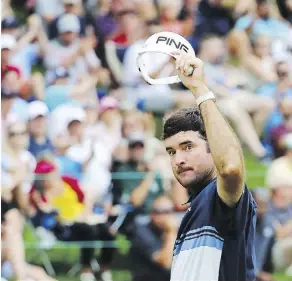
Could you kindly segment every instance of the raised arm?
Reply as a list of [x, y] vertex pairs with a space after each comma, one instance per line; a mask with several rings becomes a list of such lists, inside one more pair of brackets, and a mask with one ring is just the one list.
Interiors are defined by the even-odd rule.
[[[213, 99], [207, 99], [200, 104], [199, 106], [206, 130], [207, 138], [217, 171], [217, 188], [219, 196], [227, 205], [232, 206], [240, 199], [244, 186], [244, 161], [241, 146], [235, 134], [228, 123], [222, 115], [217, 107]], [[203, 67], [203, 62], [194, 56], [181, 52], [176, 62], [176, 67], [179, 71], [179, 75], [185, 86], [189, 88], [196, 99], [206, 97], [206, 94], [210, 91], [205, 83]], [[185, 76], [184, 73], [188, 70], [192, 65], [195, 69], [191, 77]]]

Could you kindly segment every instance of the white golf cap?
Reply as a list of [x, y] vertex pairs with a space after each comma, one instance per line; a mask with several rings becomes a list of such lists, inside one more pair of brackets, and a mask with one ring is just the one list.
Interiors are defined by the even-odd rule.
[[[137, 66], [143, 77], [149, 84], [172, 84], [181, 82], [180, 78], [177, 75], [160, 78], [154, 79], [150, 77], [147, 68], [146, 62], [143, 57], [145, 53], [160, 53], [172, 57], [176, 58], [177, 56], [173, 54], [174, 52], [181, 51], [191, 54], [195, 55], [194, 49], [191, 45], [185, 38], [178, 34], [171, 32], [161, 32], [154, 34], [147, 39], [141, 49], [138, 53], [137, 60]], [[190, 68], [189, 72], [193, 71], [193, 68]]]
[[6, 49], [13, 50], [16, 46], [16, 40], [12, 35], [8, 34], [2, 34], [1, 37], [1, 49]]
[[41, 116], [47, 116], [47, 115], [49, 112], [47, 105], [44, 102], [40, 101], [34, 101], [30, 103], [29, 102], [28, 111], [28, 116], [29, 120], [33, 120], [38, 117]]
[[80, 107], [74, 106], [72, 106], [67, 113], [69, 113], [68, 114], [67, 118], [66, 123], [67, 128], [69, 124], [74, 121], [84, 122], [86, 117], [86, 113], [84, 109]]
[[79, 19], [76, 15], [70, 14], [65, 14], [58, 20], [57, 24], [57, 28], [59, 33], [70, 32], [79, 33], [80, 31], [80, 24]]

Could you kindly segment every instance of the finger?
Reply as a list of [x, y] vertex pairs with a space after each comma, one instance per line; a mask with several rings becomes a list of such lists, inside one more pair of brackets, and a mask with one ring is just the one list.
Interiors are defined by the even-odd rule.
[[176, 70], [179, 70], [181, 61], [181, 56], [179, 56], [181, 55], [177, 56], [176, 60], [175, 65]]
[[183, 71], [186, 73], [189, 73], [191, 65], [192, 67], [193, 65], [193, 59], [188, 58], [188, 60], [187, 58], [183, 67]]
[[179, 68], [182, 74], [183, 74], [183, 72], [184, 66], [187, 60], [187, 57], [183, 55], [181, 55], [179, 66]]

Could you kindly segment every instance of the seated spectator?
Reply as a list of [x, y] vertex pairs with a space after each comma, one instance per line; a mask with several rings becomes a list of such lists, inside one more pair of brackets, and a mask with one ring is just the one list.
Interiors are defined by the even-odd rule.
[[269, 39], [266, 35], [260, 34], [252, 41], [254, 46], [253, 50], [248, 38], [248, 37], [244, 31], [236, 30], [232, 30], [228, 35], [227, 39], [227, 43], [228, 53], [230, 57], [230, 61], [236, 61], [239, 68], [239, 72], [238, 74], [242, 77], [246, 77], [244, 87], [252, 91], [256, 91], [259, 87], [269, 83], [277, 82], [277, 76], [272, 57], [270, 55], [270, 50]]
[[51, 142], [47, 136], [47, 115], [49, 112], [47, 106], [43, 102], [39, 101], [34, 101], [30, 103], [29, 102], [28, 113], [29, 120], [28, 124], [28, 128], [30, 137], [28, 150], [32, 153], [36, 159], [39, 155], [39, 154], [47, 150], [52, 151], [53, 149]]
[[255, 39], [259, 34], [264, 34], [268, 36], [272, 39], [276, 39], [279, 38], [283, 40], [287, 40], [289, 33], [289, 27], [288, 23], [282, 21], [272, 17], [271, 12], [271, 4], [266, 0], [257, 0], [256, 3], [257, 3], [256, 12], [255, 14], [251, 14], [245, 15], [237, 20], [235, 27], [236, 29], [245, 30], [249, 33], [252, 39]]
[[282, 157], [286, 153], [286, 149], [285, 138], [286, 137], [288, 133], [292, 133], [292, 96], [290, 97], [286, 97], [279, 101], [279, 108], [280, 112], [282, 115], [284, 120], [282, 124], [273, 128], [272, 129], [270, 135], [271, 140], [271, 144], [273, 148], [275, 158]]
[[[257, 93], [262, 96], [266, 96], [272, 98], [279, 103], [284, 97], [292, 97], [292, 80], [289, 74], [289, 65], [285, 61], [281, 61], [276, 64], [276, 68], [278, 79], [278, 83], [271, 83], [262, 87], [257, 90]], [[265, 127], [265, 136], [267, 139], [268, 144], [270, 142], [269, 137], [271, 129], [282, 124], [284, 120], [282, 115], [278, 108], [273, 109], [274, 110], [270, 116], [268, 121]]]
[[204, 61], [207, 81], [209, 87], [218, 95], [218, 104], [222, 112], [234, 125], [236, 131], [241, 141], [245, 143], [253, 154], [260, 160], [265, 161], [270, 157], [268, 152], [261, 143], [258, 136], [262, 131], [266, 121], [268, 120], [270, 114], [274, 108], [274, 102], [272, 98], [260, 97], [246, 89], [242, 89], [241, 75], [236, 73], [236, 69], [226, 66], [225, 61], [225, 57], [226, 55], [222, 39], [215, 37], [210, 37], [202, 41], [199, 56]]
[[[87, 194], [84, 194], [75, 180], [67, 177], [61, 177], [53, 159], [46, 157], [38, 162], [35, 170], [36, 180], [31, 192], [31, 201], [41, 216], [34, 219], [37, 226], [41, 222], [42, 214], [52, 214], [54, 211], [58, 213], [55, 223], [49, 230], [54, 233], [57, 239], [64, 241], [93, 241], [97, 240], [108, 241], [114, 241], [114, 237], [110, 234], [109, 229], [106, 223], [106, 216], [94, 214], [91, 208], [87, 204]], [[82, 248], [80, 257], [82, 266], [81, 280], [94, 280], [94, 276], [91, 267], [91, 263], [94, 256], [94, 248]], [[107, 281], [112, 280], [109, 268], [115, 252], [114, 248], [102, 248], [100, 257], [101, 273], [102, 280]]]
[[[114, 200], [114, 204], [131, 204], [138, 210], [136, 212], [149, 213], [156, 198], [164, 193], [162, 180], [157, 172], [151, 168], [151, 165], [144, 161], [144, 137], [139, 134], [133, 134], [130, 138], [128, 143], [129, 155], [128, 161], [119, 165], [116, 171], [121, 177], [114, 180], [113, 192]], [[133, 175], [132, 173], [138, 173]]]
[[284, 270], [291, 269], [292, 261], [292, 176], [292, 167], [291, 163], [292, 157], [292, 146], [290, 142], [289, 150], [285, 156], [278, 159], [273, 162], [267, 174], [267, 186], [271, 189], [272, 195], [271, 203], [267, 213], [264, 218], [264, 225], [272, 230], [274, 234], [275, 240], [272, 251], [272, 260], [276, 270]]
[[58, 25], [58, 20], [65, 14], [73, 14], [77, 15], [80, 23], [80, 29], [79, 33], [82, 38], [86, 35], [86, 24], [85, 17], [80, 15], [80, 8], [81, 0], [62, 0], [64, 12], [55, 18], [49, 25], [48, 32], [49, 36], [48, 36], [50, 40], [54, 39], [59, 36], [57, 27]]
[[26, 150], [28, 143], [28, 135], [26, 125], [19, 121], [15, 121], [7, 126], [7, 139], [3, 141], [2, 148], [1, 171], [2, 177], [1, 200], [1, 211], [2, 229], [5, 241], [7, 245], [5, 251], [7, 255], [7, 260], [11, 263], [14, 276], [19, 280], [27, 280], [30, 278], [36, 280], [55, 280], [48, 276], [41, 268], [32, 266], [26, 263], [25, 258], [25, 251], [23, 237], [23, 233], [24, 221], [23, 214], [30, 215], [28, 200], [28, 194], [32, 181], [33, 174], [32, 173], [35, 167], [35, 158]]
[[174, 243], [176, 238], [176, 234], [178, 225], [173, 214], [173, 204], [169, 198], [161, 196], [154, 201], [151, 211], [151, 219], [148, 224], [136, 222], [136, 229], [132, 241], [132, 247], [130, 251], [130, 255], [135, 265], [133, 268], [133, 281], [146, 281], [150, 280], [157, 281], [168, 281], [170, 278], [170, 272], [173, 248]]

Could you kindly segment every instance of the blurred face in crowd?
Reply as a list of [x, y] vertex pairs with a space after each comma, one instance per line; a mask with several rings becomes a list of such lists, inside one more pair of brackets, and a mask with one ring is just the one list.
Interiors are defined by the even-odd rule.
[[70, 45], [77, 39], [78, 35], [77, 33], [69, 31], [70, 32], [65, 32], [60, 34], [60, 38], [63, 44], [67, 46]]
[[139, 142], [135, 143], [129, 144], [129, 159], [135, 162], [140, 162], [144, 160], [144, 156], [145, 152], [144, 147], [144, 143]]
[[74, 138], [74, 139], [78, 140], [82, 139], [83, 133], [83, 123], [77, 120], [73, 120], [75, 121], [70, 122], [68, 126], [68, 130], [70, 137]]
[[12, 125], [8, 128], [8, 137], [9, 143], [12, 149], [14, 149], [18, 151], [26, 149], [28, 145], [28, 139], [29, 141], [28, 134], [28, 133], [26, 124], [19, 122]]
[[207, 142], [202, 138], [198, 132], [192, 131], [182, 131], [170, 137], [165, 139], [165, 143], [166, 149], [170, 157], [170, 161], [174, 175], [181, 185], [187, 188], [192, 192], [192, 191], [196, 192], [198, 186], [205, 186], [209, 180], [213, 177], [214, 171], [214, 164]]
[[201, 47], [201, 51], [200, 51], [204, 59], [213, 64], [221, 64], [224, 62], [226, 53], [223, 40], [217, 37], [213, 37], [208, 39], [207, 39], [202, 43]]
[[269, 5], [266, 1], [262, 0], [260, 1], [259, 2], [257, 6], [257, 12], [259, 17], [264, 19], [268, 19], [270, 15], [270, 10]]
[[109, 108], [100, 114], [100, 120], [104, 122], [107, 126], [110, 126], [116, 123], [117, 120], [120, 120], [120, 113], [118, 109], [116, 108]]
[[140, 118], [134, 114], [132, 115], [128, 115], [124, 118], [122, 126], [122, 132], [124, 137], [129, 137], [132, 133], [137, 132], [143, 132], [144, 130], [143, 122], [142, 122], [141, 118]]
[[54, 147], [56, 148], [56, 152], [59, 154], [65, 154], [66, 150], [71, 146], [71, 140], [69, 136], [65, 134], [61, 134], [63, 135], [59, 135], [54, 138], [53, 143]]
[[154, 201], [152, 210], [151, 215], [152, 223], [153, 221], [154, 225], [161, 229], [163, 229], [165, 224], [170, 219], [172, 219], [173, 214], [174, 210], [174, 206], [172, 202], [169, 198], [165, 197], [161, 197], [159, 198], [158, 198]]
[[292, 202], [292, 187], [290, 186], [282, 186], [284, 187], [279, 187], [273, 190], [272, 193], [272, 200], [274, 205], [279, 208], [287, 208]]
[[285, 2], [287, 7], [290, 12], [292, 12], [292, 0], [286, 0]]
[[263, 58], [269, 56], [270, 54], [270, 41], [268, 37], [263, 35], [261, 36], [260, 36], [256, 39], [254, 47], [254, 51], [255, 55], [259, 57], [259, 58]]
[[289, 67], [288, 63], [284, 62], [281, 62], [277, 64], [276, 69], [276, 70], [279, 80], [284, 80], [289, 79]]
[[46, 136], [47, 126], [47, 121], [45, 116], [39, 115], [41, 116], [38, 116], [34, 119], [29, 121], [28, 125], [29, 131], [30, 134], [35, 137]]

